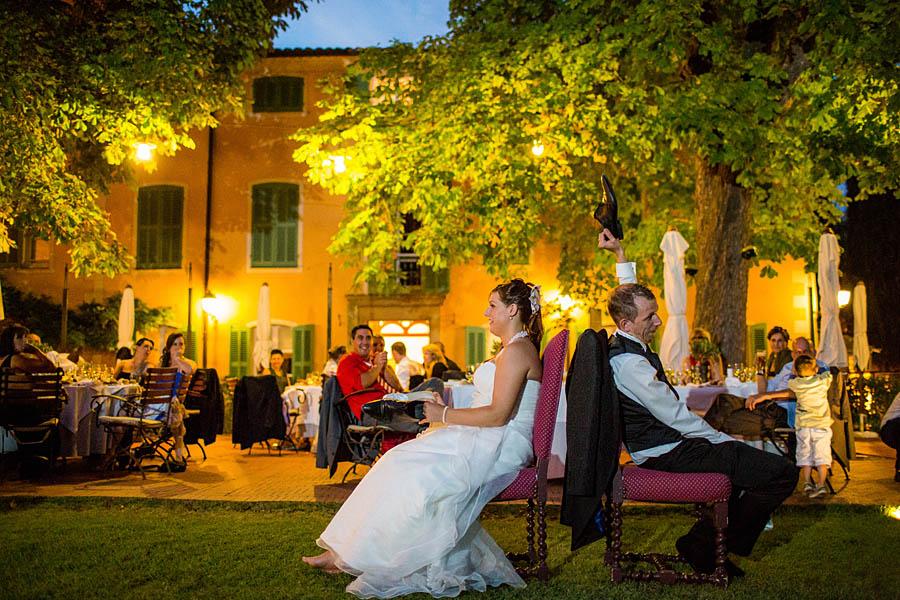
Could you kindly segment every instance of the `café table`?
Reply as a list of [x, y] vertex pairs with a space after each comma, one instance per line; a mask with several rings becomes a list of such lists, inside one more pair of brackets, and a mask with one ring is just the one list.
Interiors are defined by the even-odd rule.
[[[60, 415], [60, 446], [61, 457], [80, 457], [106, 453], [107, 436], [105, 430], [97, 425], [91, 411], [92, 399], [97, 395], [135, 396], [141, 392], [138, 383], [128, 382], [105, 383], [89, 380], [83, 380], [78, 382], [64, 385], [63, 389], [67, 395], [68, 401]], [[115, 415], [118, 410], [118, 402], [108, 398], [102, 409], [104, 415]]]
[[[286, 388], [282, 394], [285, 415], [287, 420], [290, 410], [299, 410], [300, 414], [295, 424], [295, 430], [289, 431], [292, 437], [316, 438], [318, 433], [319, 415], [319, 407], [322, 391], [321, 385], [296, 384]], [[290, 419], [287, 424], [290, 425]]]

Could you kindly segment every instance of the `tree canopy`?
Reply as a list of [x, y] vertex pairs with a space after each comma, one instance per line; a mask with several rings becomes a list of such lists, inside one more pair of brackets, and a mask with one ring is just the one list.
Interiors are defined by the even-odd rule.
[[287, 26], [280, 16], [298, 16], [307, 4], [288, 0], [232, 0], [224, 3], [201, 0], [2, 0], [2, 33], [0, 37], [0, 162], [0, 253], [9, 250], [8, 227], [18, 227], [42, 239], [71, 244], [72, 271], [79, 274], [120, 272], [129, 266], [126, 250], [111, 230], [107, 213], [97, 205], [97, 198], [111, 182], [124, 180], [135, 143], [155, 143], [157, 153], [171, 155], [180, 147], [194, 147], [188, 130], [217, 125], [213, 112], [241, 112], [243, 88], [240, 75], [267, 51], [277, 29]]
[[[438, 268], [477, 259], [498, 275], [508, 274], [539, 238], [557, 243], [561, 250], [558, 275], [565, 292], [592, 302], [600, 301], [613, 281], [612, 259], [596, 251], [597, 228], [589, 218], [599, 197], [599, 174], [612, 178], [622, 205], [627, 247], [643, 278], [662, 286], [660, 240], [667, 227], [674, 224], [691, 244], [688, 261], [698, 267], [696, 323], [710, 328], [730, 361], [743, 356], [748, 268], [762, 259], [804, 258], [812, 265], [821, 229], [839, 219], [845, 201], [836, 185], [854, 175], [868, 191], [898, 186], [900, 6], [880, 0], [707, 1], [701, 2], [570, 0], [461, 0], [452, 2], [448, 36], [364, 51], [345, 79], [330, 82], [331, 97], [317, 127], [299, 131], [296, 159], [307, 164], [309, 179], [347, 197], [347, 213], [330, 248], [361, 268], [360, 278], [388, 282], [395, 250], [410, 245], [424, 263]], [[423, 227], [405, 237], [400, 214], [411, 214]], [[751, 244], [758, 250], [756, 259], [741, 259], [741, 250]], [[332, 156], [345, 156], [346, 171], [336, 173]], [[368, 88], [353, 84], [370, 79]]]

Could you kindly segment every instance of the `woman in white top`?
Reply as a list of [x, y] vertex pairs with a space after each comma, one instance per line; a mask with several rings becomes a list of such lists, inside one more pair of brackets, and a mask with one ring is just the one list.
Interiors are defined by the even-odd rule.
[[532, 461], [532, 428], [542, 369], [538, 352], [542, 331], [538, 288], [517, 278], [492, 290], [486, 312], [492, 333], [503, 341], [503, 349], [493, 359], [482, 364], [473, 376], [476, 389], [471, 408], [446, 408], [438, 395], [425, 404], [425, 421], [449, 425], [392, 448], [373, 467], [342, 506], [316, 543], [326, 551], [314, 557], [303, 557], [305, 563], [332, 573], [344, 571], [357, 577], [346, 590], [360, 597], [389, 597], [423, 591], [438, 598], [504, 584], [520, 587], [525, 585], [504, 554], [476, 520], [485, 504], [514, 480], [519, 470]]

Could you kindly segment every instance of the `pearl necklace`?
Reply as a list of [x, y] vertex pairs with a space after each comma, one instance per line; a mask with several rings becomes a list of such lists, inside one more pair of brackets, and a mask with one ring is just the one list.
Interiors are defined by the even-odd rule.
[[528, 337], [528, 333], [524, 330], [522, 330], [511, 336], [503, 346], [507, 346], [511, 343], [518, 339]]

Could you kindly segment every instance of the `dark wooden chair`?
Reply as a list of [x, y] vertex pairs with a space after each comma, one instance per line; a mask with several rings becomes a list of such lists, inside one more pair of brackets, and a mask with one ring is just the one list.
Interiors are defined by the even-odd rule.
[[[647, 469], [630, 465], [620, 467], [613, 481], [609, 519], [609, 531], [605, 561], [611, 568], [613, 580], [658, 581], [665, 584], [684, 583], [710, 583], [724, 589], [728, 584], [728, 578], [725, 568], [727, 553], [725, 538], [728, 522], [728, 502], [731, 492], [731, 482], [727, 476], [719, 473], [671, 473]], [[715, 570], [710, 574], [677, 571], [673, 566], [677, 563], [686, 563], [688, 559], [679, 555], [663, 553], [637, 553], [627, 552], [622, 549], [623, 514], [622, 505], [624, 500], [640, 502], [667, 503], [687, 503], [695, 505], [698, 521], [702, 516], [702, 509], [711, 503], [713, 512], [713, 524], [716, 531]], [[651, 568], [647, 570], [629, 568], [629, 563], [648, 563]]]
[[[526, 539], [527, 549], [525, 553], [508, 553], [508, 558], [515, 563], [521, 563], [516, 569], [520, 576], [536, 576], [542, 581], [549, 579], [549, 569], [547, 565], [546, 525], [547, 477], [562, 381], [568, 345], [568, 330], [563, 330], [548, 343], [544, 351], [541, 389], [536, 408], [533, 433], [534, 464], [520, 471], [516, 479], [492, 501], [528, 500], [528, 511], [526, 517]], [[535, 505], [537, 509], [537, 543], [535, 546]]]
[[67, 400], [61, 385], [62, 370], [40, 373], [22, 373], [4, 368], [0, 377], [0, 423], [9, 433], [18, 446], [20, 454], [38, 458], [45, 460], [53, 466], [59, 454], [59, 416]]
[[[160, 458], [171, 474], [172, 441], [168, 425], [168, 418], [172, 400], [187, 390], [187, 384], [179, 385], [176, 367], [162, 368], [149, 368], [141, 382], [141, 392], [137, 400], [115, 395], [95, 395], [92, 405], [98, 424], [104, 427], [113, 441], [113, 447], [109, 449], [107, 462], [111, 465], [119, 459], [131, 466], [138, 468], [145, 480], [146, 475], [143, 465], [145, 459]], [[106, 410], [112, 404], [112, 411]], [[116, 414], [103, 414], [111, 412]]]

